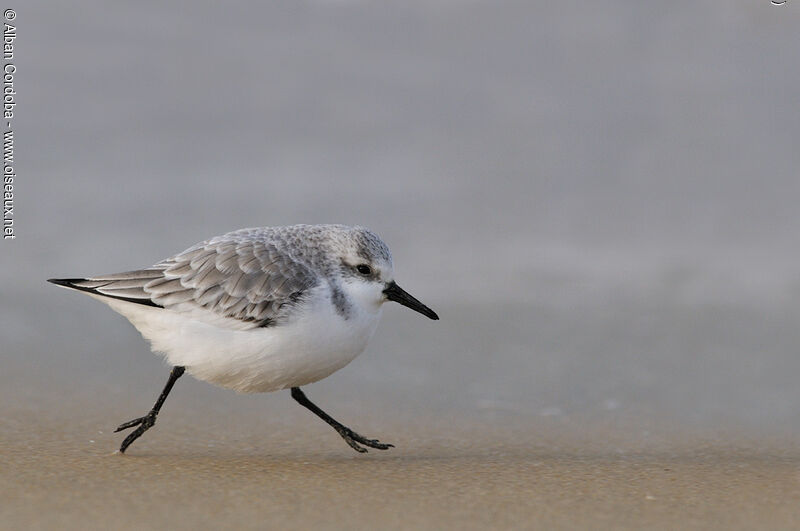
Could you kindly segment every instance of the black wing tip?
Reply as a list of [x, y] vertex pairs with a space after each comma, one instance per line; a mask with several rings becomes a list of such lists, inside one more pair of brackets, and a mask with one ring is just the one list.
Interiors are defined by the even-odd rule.
[[61, 286], [89, 293], [100, 296], [132, 303], [159, 308], [164, 308], [150, 299], [140, 299], [128, 297], [115, 296], [107, 293], [103, 293], [93, 288], [89, 288], [78, 285], [78, 283], [88, 280], [84, 278], [72, 278], [62, 279], [52, 278], [46, 281]]
[[87, 279], [79, 278], [62, 279], [56, 278], [47, 279], [47, 282], [66, 287], [70, 287], [78, 289], [79, 288], [74, 285], [78, 282], [84, 281]]

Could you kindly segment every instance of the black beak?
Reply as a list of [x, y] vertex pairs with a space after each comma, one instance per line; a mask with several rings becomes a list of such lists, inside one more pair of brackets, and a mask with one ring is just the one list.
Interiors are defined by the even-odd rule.
[[396, 302], [420, 313], [433, 320], [438, 320], [439, 318], [437, 314], [401, 288], [392, 280], [383, 291], [388, 300]]

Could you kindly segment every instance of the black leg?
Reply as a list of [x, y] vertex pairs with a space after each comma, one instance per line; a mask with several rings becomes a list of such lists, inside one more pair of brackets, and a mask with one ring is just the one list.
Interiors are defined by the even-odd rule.
[[149, 413], [143, 417], [131, 420], [120, 425], [115, 431], [116, 432], [133, 427], [138, 425], [138, 428], [132, 432], [125, 438], [120, 447], [119, 452], [124, 453], [127, 448], [146, 431], [154, 425], [158, 414], [163, 404], [177, 379], [184, 375], [185, 367], [181, 366], [175, 366], [172, 370], [165, 386], [155, 404]]
[[362, 444], [371, 448], [386, 450], [394, 445], [386, 443], [380, 443], [378, 440], [368, 439], [351, 430], [334, 419], [309, 400], [304, 393], [298, 386], [291, 388], [291, 395], [297, 402], [311, 411], [335, 429], [346, 442], [355, 450], [361, 453], [367, 452], [366, 448], [361, 447], [358, 443]]

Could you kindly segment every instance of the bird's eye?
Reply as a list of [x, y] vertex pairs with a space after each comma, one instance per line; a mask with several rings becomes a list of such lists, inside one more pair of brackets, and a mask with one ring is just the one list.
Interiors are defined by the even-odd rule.
[[359, 264], [356, 268], [359, 273], [363, 275], [369, 275], [372, 273], [372, 269], [368, 265], [364, 264]]

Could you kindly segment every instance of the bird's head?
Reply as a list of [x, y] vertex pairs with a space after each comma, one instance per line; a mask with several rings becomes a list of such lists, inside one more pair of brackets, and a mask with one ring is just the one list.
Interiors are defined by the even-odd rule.
[[397, 302], [434, 320], [440, 319], [437, 314], [397, 285], [394, 279], [392, 256], [388, 246], [374, 233], [363, 227], [353, 227], [348, 230], [347, 237], [342, 239], [340, 250], [342, 281], [349, 295], [361, 305], [378, 309], [386, 301]]

